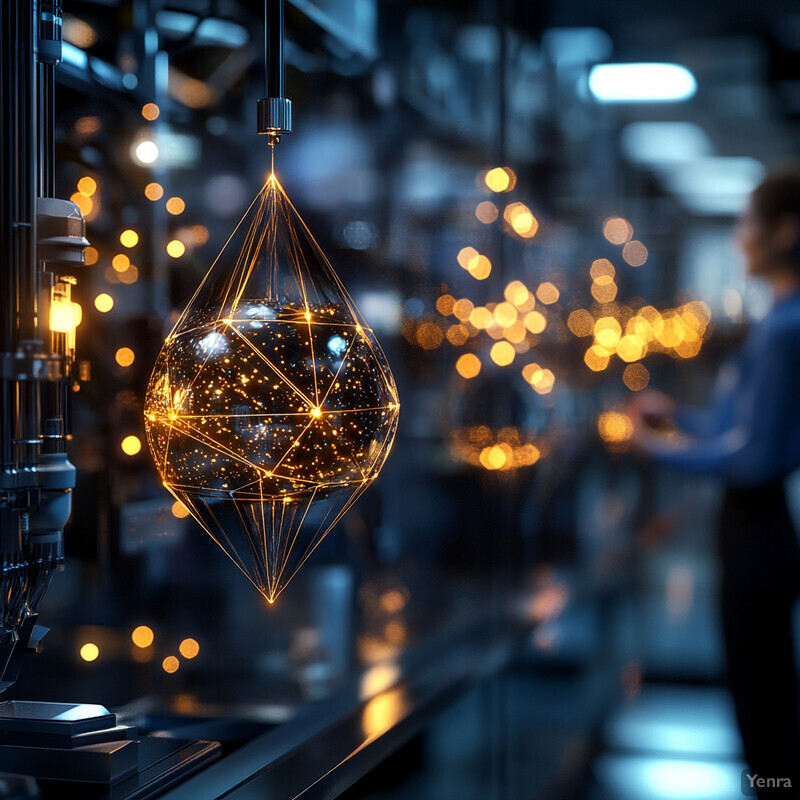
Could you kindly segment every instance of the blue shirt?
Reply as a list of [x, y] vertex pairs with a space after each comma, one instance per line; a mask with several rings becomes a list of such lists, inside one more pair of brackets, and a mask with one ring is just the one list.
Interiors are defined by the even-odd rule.
[[675, 415], [676, 426], [693, 437], [686, 446], [677, 448], [655, 444], [649, 450], [656, 461], [688, 473], [718, 476], [734, 486], [753, 487], [781, 480], [800, 466], [800, 291], [777, 303], [769, 314], [753, 327], [738, 358], [721, 375], [711, 408], [707, 412], [681, 408]]

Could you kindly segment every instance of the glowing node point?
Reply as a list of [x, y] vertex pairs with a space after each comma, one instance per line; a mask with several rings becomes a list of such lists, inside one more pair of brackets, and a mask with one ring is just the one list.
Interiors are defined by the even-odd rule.
[[317, 418], [321, 417], [322, 416], [322, 412], [321, 408], [317, 407], [312, 407], [309, 413], [312, 417]]

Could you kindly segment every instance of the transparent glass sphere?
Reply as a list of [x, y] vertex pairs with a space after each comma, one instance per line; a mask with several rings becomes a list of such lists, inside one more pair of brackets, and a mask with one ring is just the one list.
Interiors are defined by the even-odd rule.
[[146, 392], [145, 421], [151, 451], [164, 483], [270, 602], [276, 598], [318, 544], [378, 474], [389, 453], [396, 430], [399, 406], [395, 383], [380, 345], [274, 176], [270, 177], [207, 275], [160, 351]]

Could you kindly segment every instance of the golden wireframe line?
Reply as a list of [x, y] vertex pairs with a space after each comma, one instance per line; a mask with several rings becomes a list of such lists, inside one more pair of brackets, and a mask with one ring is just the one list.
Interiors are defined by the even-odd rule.
[[298, 528], [294, 528], [298, 513], [301, 503], [290, 504], [293, 506], [291, 520], [288, 526], [281, 525], [279, 529], [272, 563], [273, 573], [273, 593], [279, 584], [279, 579], [278, 572], [282, 572], [282, 568], [288, 559], [291, 553], [291, 549], [290, 542], [293, 542], [293, 538], [292, 533], [294, 529], [296, 535], [305, 519], [307, 513], [311, 506], [316, 491], [314, 491], [309, 499], [305, 499], [305, 511], [300, 519]]
[[[307, 235], [312, 247], [322, 259], [320, 265], [325, 276], [339, 288], [345, 302], [352, 314], [356, 307], [347, 291], [325, 255], [322, 251], [311, 232], [289, 198], [279, 181], [276, 178], [275, 183], [283, 199], [294, 214], [301, 227]], [[303, 257], [303, 261], [308, 269], [307, 263]], [[352, 315], [358, 319], [356, 312]]]
[[183, 491], [194, 496], [205, 497], [211, 497], [214, 499], [223, 500], [232, 499], [230, 490], [224, 489], [218, 489], [211, 487], [205, 487], [199, 488], [195, 485], [189, 485], [165, 480], [161, 483], [172, 492], [172, 489]]
[[238, 503], [234, 503], [235, 508], [241, 523], [245, 541], [250, 557], [250, 564], [255, 569], [260, 566], [263, 560], [264, 566], [264, 575], [257, 573], [259, 580], [263, 582], [265, 588], [267, 587], [268, 575], [268, 571], [266, 563], [266, 552], [263, 559], [257, 548], [257, 542], [249, 535], [251, 530], [251, 523], [253, 528], [257, 528], [257, 524], [254, 513], [250, 519], [250, 513], [252, 509], [246, 508], [242, 509]]
[[[246, 576], [255, 587], [261, 591], [244, 566], [243, 561], [241, 564], [235, 559], [218, 538], [205, 523], [200, 515], [200, 513], [195, 507], [194, 500], [189, 500], [192, 507], [192, 516], [218, 545], [229, 558]], [[213, 512], [208, 509], [223, 535], [225, 535], [223, 530]], [[232, 551], [239, 555], [226, 535], [225, 537]], [[182, 501], [181, 498], [176, 498]], [[206, 504], [207, 509], [209, 504]]]
[[[287, 226], [290, 238], [290, 245], [294, 258], [289, 260], [289, 270], [295, 273], [294, 277], [298, 284], [304, 303], [307, 313], [309, 310], [308, 295], [306, 290], [303, 272], [299, 267], [301, 261], [307, 272], [309, 270], [308, 265], [299, 246], [299, 241], [287, 213], [283, 210], [284, 219], [289, 223]], [[281, 196], [287, 200], [288, 199], [280, 184], [276, 184], [280, 187]], [[315, 292], [319, 295], [319, 291]]]
[[[362, 481], [356, 489], [344, 502], [335, 516], [333, 522], [326, 526], [326, 521], [336, 507], [337, 503], [341, 496], [331, 502], [322, 520], [318, 526], [314, 534], [312, 535], [300, 562], [296, 568], [295, 572], [297, 571], [308, 556], [315, 545], [315, 540], [318, 542], [323, 539], [341, 517], [346, 510], [354, 502], [353, 498], [357, 498], [363, 492], [367, 485]], [[295, 573], [287, 580], [288, 584]]]
[[[172, 329], [173, 332], [178, 329], [186, 316], [189, 309], [193, 308], [195, 301], [201, 293], [207, 279], [213, 270], [217, 262], [231, 241], [249, 213], [253, 206], [259, 200], [259, 195], [256, 195], [250, 204], [247, 210], [237, 224], [233, 231], [220, 251], [201, 282]], [[168, 340], [172, 335], [172, 331], [167, 338]]]
[[[202, 363], [198, 368], [194, 376], [189, 383], [188, 387], [186, 387], [184, 397], [191, 391], [195, 383], [213, 354], [213, 347], [210, 347]], [[171, 407], [174, 407], [171, 396], [170, 401]]]
[[[312, 486], [328, 486], [327, 482], [316, 480], [309, 480], [283, 474], [277, 474], [262, 467], [251, 463], [251, 466], [259, 472], [259, 477], [247, 483], [235, 488], [230, 491], [237, 492], [242, 492], [254, 484], [263, 482], [270, 479], [275, 478], [290, 483], [303, 483]], [[307, 490], [301, 489], [292, 494], [284, 494], [273, 496], [276, 498], [281, 499], [285, 497], [296, 498], [302, 497]], [[268, 476], [267, 472], [271, 472]]]
[[[245, 491], [249, 487], [255, 484], [262, 484], [266, 474], [260, 474], [257, 478], [232, 490], [234, 492], [240, 492]], [[253, 464], [254, 469], [257, 469], [259, 473], [265, 473], [264, 468]], [[278, 477], [284, 479], [283, 476], [274, 476], [274, 473], [271, 477]]]
[[[279, 325], [296, 326], [306, 322], [303, 312], [298, 312], [297, 318], [264, 318], [254, 317], [232, 318], [232, 324], [241, 323], [258, 322], [265, 325]], [[332, 321], [322, 318], [315, 318], [310, 321], [313, 326], [320, 327], [335, 327], [366, 331], [374, 336], [374, 330], [367, 326], [359, 323], [353, 323]], [[223, 318], [220, 313], [219, 318], [197, 326], [180, 331], [171, 336], [175, 340], [203, 330], [214, 333], [220, 325]]]
[[396, 410], [397, 406], [379, 406], [377, 407], [371, 407], [344, 409], [332, 409], [324, 412], [320, 418], [330, 417], [341, 414], [351, 414], [376, 411], [389, 411]]
[[[283, 523], [283, 518], [285, 511], [285, 504], [282, 504], [280, 519], [276, 520], [276, 514], [275, 503], [271, 503], [272, 510], [271, 513], [271, 520], [272, 524], [271, 533], [272, 552], [274, 552], [277, 546], [276, 538], [280, 533], [280, 529]], [[274, 582], [273, 571], [270, 565], [270, 556], [268, 551], [265, 560], [265, 567], [267, 575], [267, 584], [269, 591], [269, 598], [274, 598]]]
[[270, 213], [268, 220], [268, 225], [270, 240], [274, 245], [269, 251], [269, 285], [270, 297], [279, 298], [278, 280], [279, 276], [279, 263], [277, 241], [277, 206], [274, 192], [269, 195], [269, 200], [271, 204]]
[[[266, 237], [266, 231], [263, 227], [259, 226], [260, 234], [253, 248], [253, 241], [256, 239], [255, 234], [250, 242], [251, 248], [246, 251], [248, 255], [246, 269], [242, 271], [240, 278], [239, 285], [233, 301], [232, 311], [235, 311], [238, 306], [244, 291], [252, 275], [258, 261], [262, 246]], [[255, 228], [255, 224], [251, 229]]]
[[[221, 543], [218, 536], [213, 536], [214, 540], [228, 553], [230, 558], [242, 569], [245, 569], [244, 562], [233, 543], [227, 535], [224, 528], [211, 507], [211, 505], [206, 499], [201, 497], [199, 499], [203, 504], [206, 511], [212, 517], [214, 524], [227, 543], [232, 553]], [[192, 504], [195, 509], [196, 514], [195, 518], [199, 520], [204, 525], [201, 512], [196, 509], [197, 499], [193, 499]], [[232, 555], [235, 554], [236, 558]]]
[[[276, 529], [279, 537], [280, 533], [283, 529], [285, 513], [286, 513], [286, 504], [282, 502], [281, 506], [280, 519]], [[271, 592], [272, 596], [274, 597], [275, 582], [273, 580], [273, 584]]]
[[[260, 475], [259, 478], [232, 489], [218, 489], [210, 487], [199, 488], [195, 485], [178, 483], [173, 481], [163, 481], [164, 485], [168, 485], [176, 489], [203, 496], [208, 496], [212, 493], [220, 493], [212, 495], [217, 499], [244, 499], [251, 500], [256, 499], [258, 495], [248, 493], [240, 498], [233, 496], [237, 493], [243, 492], [247, 487], [264, 480], [266, 476]], [[309, 487], [316, 487], [334, 490], [350, 486], [356, 486], [363, 483], [363, 479], [348, 479], [331, 482], [317, 480], [313, 481], [284, 475], [273, 476], [286, 482], [293, 483], [301, 483]], [[283, 494], [275, 496], [274, 500], [282, 500], [285, 496], [294, 500], [300, 500], [309, 489], [301, 489], [290, 494]], [[251, 468], [263, 471], [262, 469], [251, 464]]]
[[297, 387], [268, 359], [256, 348], [234, 327], [230, 326], [237, 336], [246, 343], [248, 347], [282, 379], [290, 388], [294, 390], [297, 395], [307, 402], [311, 407], [315, 404]]
[[[215, 414], [198, 414], [194, 415], [182, 414], [177, 414], [175, 419], [229, 419], [234, 420], [267, 417], [292, 417], [296, 416], [309, 417], [309, 412], [275, 412], [244, 414], [223, 413]], [[397, 406], [393, 404], [388, 406], [336, 409], [322, 411], [321, 417], [376, 411], [389, 411], [396, 410]], [[173, 420], [168, 416], [153, 415], [152, 421], [156, 421], [168, 424]]]
[[[377, 453], [373, 459], [368, 471], [369, 475], [367, 476], [370, 481], [374, 480], [378, 474], [372, 475], [376, 464], [380, 463], [383, 464], [388, 456], [392, 446], [398, 420], [398, 416], [389, 422], [389, 430]], [[391, 430], [393, 426], [395, 430]], [[384, 457], [384, 450], [386, 453]]]
[[[216, 490], [226, 492], [230, 491], [237, 492], [243, 491], [248, 487], [263, 480], [271, 478], [277, 478], [286, 482], [293, 483], [300, 483], [310, 487], [316, 487], [336, 489], [342, 487], [357, 485], [363, 482], [363, 479], [344, 479], [331, 482], [328, 480], [310, 480], [297, 477], [291, 475], [277, 474], [273, 473], [270, 477], [265, 474], [259, 476], [259, 478], [232, 490]], [[295, 493], [276, 496], [276, 500], [284, 497], [301, 498], [306, 490], [302, 489]], [[254, 469], [258, 469], [261, 472], [265, 472], [263, 468], [252, 465]]]
[[230, 273], [226, 286], [222, 302], [220, 306], [220, 314], [217, 319], [219, 321], [222, 313], [225, 308], [237, 274], [241, 277], [247, 269], [248, 256], [252, 249], [252, 244], [256, 235], [257, 223], [262, 216], [265, 203], [262, 190], [256, 197], [256, 199], [262, 198], [260, 204], [249, 227], [245, 233], [244, 243], [237, 253], [233, 269]]
[[[278, 324], [295, 326], [309, 322], [312, 326], [319, 327], [338, 327], [351, 328], [355, 330], [365, 330], [374, 335], [374, 331], [370, 328], [362, 326], [358, 323], [341, 322], [329, 320], [324, 317], [315, 318], [313, 316], [311, 320], [306, 320], [303, 312], [298, 312], [297, 318], [284, 317], [280, 318], [270, 318], [248, 317], [233, 319], [233, 323], [238, 323], [259, 322], [266, 325], [273, 324]], [[206, 326], [199, 326], [192, 330], [199, 330]], [[178, 335], [183, 335], [183, 331]], [[208, 323], [210, 326], [214, 323]]]
[[232, 450], [210, 438], [204, 433], [187, 424], [182, 426], [174, 425], [178, 418], [168, 424], [175, 428], [182, 434], [194, 439], [200, 443], [205, 445], [215, 452], [222, 456], [227, 456], [250, 467], [254, 466], [252, 463]]
[[[364, 334], [364, 338], [374, 358], [385, 384], [386, 384], [396, 404], [399, 403], [395, 382], [391, 373], [387, 374], [383, 367], [384, 361], [388, 367], [388, 363], [382, 349], [374, 336], [370, 337]], [[376, 347], [380, 354], [380, 358], [376, 351]]]
[[313, 417], [306, 425], [304, 429], [300, 432], [283, 455], [273, 466], [271, 472], [278, 468], [283, 461], [297, 444], [301, 438], [311, 426], [314, 422]]
[[[291, 209], [310, 240], [310, 244], [314, 247], [321, 258], [320, 265], [326, 277], [337, 287], [348, 309], [361, 328], [370, 330], [364, 320], [352, 298], [325, 255], [320, 248], [312, 234], [286, 194], [277, 178], [275, 183], [280, 191], [282, 197]], [[397, 393], [393, 380], [387, 376], [380, 359], [377, 355], [370, 337], [364, 335], [369, 347], [378, 363], [378, 367], [394, 398], [397, 402]], [[375, 340], [381, 355], [385, 362], [385, 356]]]
[[[286, 545], [291, 535], [291, 531], [294, 525], [299, 504], [282, 504], [280, 522], [275, 528], [273, 539], [274, 545], [271, 555], [269, 567], [270, 571], [271, 590], [273, 597], [278, 584], [276, 577], [284, 553], [286, 549]], [[284, 521], [286, 513], [286, 505], [291, 505], [290, 513], [291, 515], [287, 526]]]
[[335, 518], [313, 545], [307, 551], [295, 569], [279, 590], [278, 595], [289, 584], [300, 569], [331, 530], [347, 512], [366, 489], [370, 483], [366, 483], [356, 491], [352, 496], [345, 504]]
[[[276, 536], [275, 513], [275, 504], [271, 502], [270, 506], [271, 528], [270, 527], [271, 534], [271, 538], [273, 550], [275, 549], [276, 545]], [[272, 596], [274, 596], [274, 584], [270, 590]]]
[[[264, 572], [265, 580], [268, 586], [270, 572], [268, 564], [269, 557], [268, 552], [267, 533], [266, 522], [264, 514], [264, 504], [263, 493], [258, 508], [261, 518], [261, 526], [260, 530], [261, 536], [264, 567]], [[257, 529], [258, 525], [255, 522], [256, 512], [253, 510], [254, 523]]]
[[324, 404], [332, 389], [336, 383], [343, 368], [350, 354], [350, 352], [355, 342], [357, 337], [353, 337], [349, 344], [347, 349], [332, 380], [329, 385], [322, 400], [318, 405], [319, 408]]
[[[355, 442], [341, 442], [341, 450], [345, 451], [345, 453], [349, 452], [350, 458], [356, 466], [363, 479], [366, 477], [360, 465], [356, 459], [353, 452], [353, 447], [355, 446]], [[322, 419], [325, 424], [333, 430], [337, 430], [323, 417]]]
[[171, 440], [172, 425], [169, 425], [167, 432], [167, 439], [165, 447], [163, 469], [164, 473], [166, 473], [167, 467], [167, 463], [169, 451], [170, 440]]
[[375, 463], [379, 462], [384, 463], [391, 451], [392, 446], [393, 446], [397, 428], [399, 423], [399, 415], [396, 415], [391, 421], [389, 427], [390, 429], [379, 450], [378, 454], [375, 459]]
[[188, 426], [175, 426], [181, 433], [197, 441], [222, 456], [227, 456], [253, 469], [253, 464], [233, 451], [214, 441], [201, 438], [204, 435]]
[[[183, 420], [190, 419], [229, 419], [233, 421], [240, 419], [245, 419], [267, 417], [281, 417], [296, 416], [309, 417], [309, 412], [305, 411], [303, 412], [275, 412], [261, 413], [243, 414], [228, 412], [213, 414], [179, 414], [175, 417]], [[154, 415], [153, 421], [162, 421], [167, 422], [172, 418]], [[328, 412], [326, 413], [346, 413], [345, 412]], [[351, 409], [347, 411], [353, 411], [359, 409]]]
[[287, 549], [284, 545], [284, 551], [285, 555], [282, 559], [282, 565], [279, 573], [274, 580], [274, 584], [277, 588], [279, 584], [289, 558], [293, 549], [299, 533], [302, 527], [306, 517], [314, 501], [317, 490], [316, 487], [307, 503], [301, 519], [294, 532], [294, 535]]
[[234, 312], [238, 305], [238, 301], [251, 275], [259, 256], [261, 244], [264, 238], [264, 233], [259, 223], [263, 216], [266, 200], [262, 197], [262, 201], [251, 225], [246, 234], [244, 245], [239, 252], [235, 270], [231, 272], [229, 288], [224, 300], [226, 303], [231, 289], [233, 289], [235, 281], [238, 275], [238, 286], [235, 291], [231, 311]]
[[[319, 408], [321, 404], [319, 398], [319, 392], [317, 376], [316, 362], [314, 348], [312, 331], [311, 330], [311, 322], [310, 319], [307, 320], [308, 328], [309, 345], [312, 359], [312, 372], [314, 381], [315, 403], [315, 407]], [[307, 310], [306, 314], [311, 314]]]

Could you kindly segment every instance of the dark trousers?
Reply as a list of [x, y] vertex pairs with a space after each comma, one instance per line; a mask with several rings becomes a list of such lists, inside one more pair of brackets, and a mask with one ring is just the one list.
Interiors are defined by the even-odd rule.
[[793, 788], [763, 789], [758, 796], [764, 798], [800, 798], [800, 723], [798, 719], [798, 686], [792, 631], [792, 610], [800, 588], [800, 547], [787, 507], [782, 483], [747, 490], [729, 487], [726, 491], [719, 519], [718, 546], [721, 563], [720, 601], [728, 683], [733, 697], [746, 760], [751, 772], [765, 778], [789, 778]]

